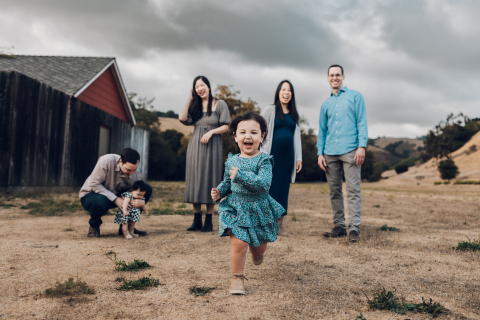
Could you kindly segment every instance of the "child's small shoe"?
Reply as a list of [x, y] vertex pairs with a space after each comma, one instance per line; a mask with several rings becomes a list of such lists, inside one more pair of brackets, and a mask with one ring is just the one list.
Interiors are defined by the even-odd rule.
[[126, 239], [131, 239], [134, 237], [129, 233], [128, 229], [127, 231], [123, 231], [123, 234]]
[[134, 237], [139, 237], [139, 235], [134, 233], [134, 229], [129, 230], [131, 229], [128, 230], [131, 236]]
[[279, 229], [278, 230], [277, 235], [284, 237], [288, 237], [289, 236], [285, 231], [283, 227], [283, 225], [279, 225]]
[[232, 281], [229, 292], [234, 295], [245, 295], [244, 281], [245, 277], [244, 277], [243, 273], [234, 273], [232, 279]]

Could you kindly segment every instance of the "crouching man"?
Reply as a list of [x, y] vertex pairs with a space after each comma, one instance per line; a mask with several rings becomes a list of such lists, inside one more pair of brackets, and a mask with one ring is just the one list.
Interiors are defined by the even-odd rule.
[[[100, 225], [103, 223], [101, 217], [105, 215], [109, 209], [116, 208], [122, 208], [123, 202], [122, 193], [129, 190], [136, 181], [142, 180], [141, 173], [137, 170], [140, 159], [139, 154], [135, 149], [127, 148], [122, 151], [121, 155], [109, 154], [100, 157], [93, 171], [82, 187], [79, 193], [82, 205], [90, 214], [88, 237], [100, 237]], [[140, 209], [148, 202], [152, 193], [152, 189], [147, 183], [147, 188], [145, 196], [145, 201], [139, 200], [132, 200], [129, 205]], [[140, 236], [147, 236], [146, 232], [135, 229], [134, 232]], [[118, 234], [122, 234], [121, 225]]]

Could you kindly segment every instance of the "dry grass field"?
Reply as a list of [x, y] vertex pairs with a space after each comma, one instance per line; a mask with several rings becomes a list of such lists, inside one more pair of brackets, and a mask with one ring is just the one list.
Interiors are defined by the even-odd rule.
[[[230, 296], [227, 291], [230, 283], [229, 239], [218, 237], [218, 224], [214, 233], [186, 232], [193, 217], [184, 213], [191, 208], [182, 204], [183, 183], [154, 182], [153, 201], [148, 205], [152, 214], [143, 216], [138, 225], [139, 229], [148, 231], [149, 236], [130, 240], [118, 237], [113, 215], [106, 216], [101, 229], [102, 238], [87, 239], [88, 215], [82, 210], [67, 211], [50, 216], [44, 213], [31, 214], [20, 206], [40, 201], [46, 197], [17, 198], [1, 197], [0, 216], [3, 224], [0, 234], [0, 319], [350, 319], [359, 319], [362, 312], [364, 319], [429, 319], [426, 314], [408, 312], [402, 315], [390, 311], [370, 310], [365, 294], [372, 300], [374, 290], [384, 287], [388, 290], [396, 289], [396, 295], [408, 302], [421, 302], [423, 297], [440, 303], [451, 311], [437, 319], [480, 319], [480, 252], [461, 252], [451, 249], [467, 237], [478, 239], [480, 232], [480, 186], [417, 184], [387, 184], [383, 182], [362, 185], [364, 221], [359, 243], [350, 244], [344, 239], [325, 239], [321, 234], [333, 227], [327, 184], [292, 184], [290, 199], [291, 210], [286, 221], [286, 229], [291, 235], [268, 246], [263, 265], [255, 266], [247, 258], [246, 273], [247, 296]], [[44, 291], [69, 278], [80, 278], [95, 290], [95, 294], [72, 297], [51, 298]], [[153, 268], [133, 272], [118, 272], [104, 253], [110, 251], [116, 252], [118, 258], [129, 262], [139, 258], [147, 261]], [[159, 286], [137, 291], [119, 291], [117, 278], [135, 279], [150, 275], [161, 282]], [[189, 291], [194, 286], [215, 287], [209, 294], [196, 297]], [[76, 194], [52, 196], [57, 204], [63, 200], [79, 204]], [[401, 229], [397, 232], [380, 231], [383, 224]]]

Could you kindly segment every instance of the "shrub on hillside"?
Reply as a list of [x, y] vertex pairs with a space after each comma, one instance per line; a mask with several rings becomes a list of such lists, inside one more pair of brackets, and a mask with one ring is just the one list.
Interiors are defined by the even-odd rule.
[[399, 174], [403, 173], [408, 171], [408, 167], [409, 168], [407, 164], [400, 164], [395, 167], [395, 170], [398, 175]]
[[383, 163], [380, 161], [375, 161], [375, 154], [371, 151], [366, 150], [364, 162], [361, 167], [361, 176], [362, 180], [367, 180], [370, 182], [375, 182], [380, 180], [381, 179], [381, 175], [385, 169]]
[[406, 165], [409, 167], [415, 166], [418, 161], [421, 161], [421, 156], [412, 156], [414, 157], [409, 157], [401, 160], [397, 163], [396, 164], [391, 166], [390, 168], [394, 170], [396, 166], [401, 165]]
[[448, 115], [446, 121], [441, 121], [435, 128], [435, 130], [430, 130], [424, 142], [426, 149], [421, 159], [427, 160], [432, 157], [447, 157], [452, 152], [460, 148], [475, 134], [480, 130], [480, 119], [470, 119], [462, 113], [460, 113], [455, 117], [453, 113]]
[[458, 168], [455, 164], [453, 160], [449, 159], [445, 159], [447, 160], [440, 161], [438, 168], [439, 172], [440, 170], [441, 178], [444, 180], [450, 180], [455, 178], [459, 173]]
[[318, 164], [317, 147], [316, 149], [317, 137], [311, 128], [306, 131], [302, 129], [301, 132], [302, 156], [303, 161], [302, 164], [302, 169], [296, 176], [296, 181], [301, 182], [327, 181], [326, 178], [325, 172], [319, 168]]
[[382, 174], [385, 170], [384, 164], [382, 162], [378, 161], [379, 162], [375, 162], [373, 170], [373, 172], [369, 178], [368, 179], [369, 182], [374, 182], [378, 181], [382, 178], [381, 176]]

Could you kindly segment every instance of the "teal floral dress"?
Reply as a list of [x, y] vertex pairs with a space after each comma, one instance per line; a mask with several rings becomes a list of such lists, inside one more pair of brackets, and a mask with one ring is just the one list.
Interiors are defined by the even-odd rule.
[[[220, 198], [226, 197], [220, 204], [218, 209], [219, 213], [219, 230], [220, 236], [227, 236], [231, 231], [236, 238], [244, 241], [253, 247], [258, 247], [261, 243], [273, 242], [277, 240], [278, 224], [278, 220], [286, 210], [269, 195], [269, 191], [272, 179], [273, 157], [263, 153], [259, 155], [251, 158], [242, 158], [239, 154], [235, 155], [229, 154], [228, 158], [225, 164], [224, 180], [217, 187], [220, 192]], [[231, 180], [230, 168], [237, 167], [238, 171], [233, 181]]]

